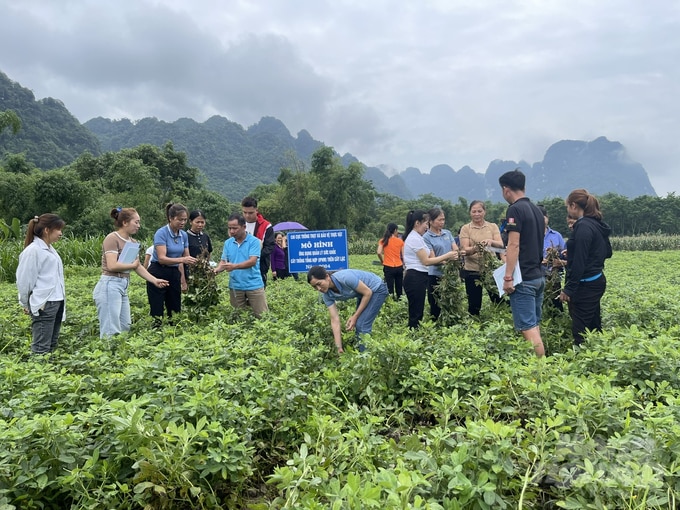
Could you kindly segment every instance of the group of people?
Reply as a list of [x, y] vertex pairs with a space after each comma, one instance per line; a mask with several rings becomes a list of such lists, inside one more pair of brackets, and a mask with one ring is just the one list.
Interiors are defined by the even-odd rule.
[[[440, 314], [435, 291], [441, 279], [443, 265], [464, 256], [461, 276], [465, 282], [469, 314], [479, 315], [483, 291], [480, 281], [481, 248], [504, 250], [505, 268], [502, 292], [508, 295], [515, 327], [533, 347], [537, 356], [545, 355], [540, 329], [546, 273], [566, 270], [566, 281], [555, 300], [556, 307], [567, 301], [575, 345], [582, 345], [586, 330], [601, 330], [600, 302], [606, 288], [604, 261], [611, 256], [610, 227], [603, 222], [598, 200], [584, 189], [573, 190], [564, 202], [573, 228], [567, 241], [549, 227], [547, 214], [525, 196], [525, 175], [517, 169], [499, 177], [503, 198], [509, 203], [505, 225], [508, 240], [504, 240], [498, 226], [485, 220], [485, 204], [477, 199], [469, 205], [470, 221], [459, 230], [459, 245], [445, 225], [445, 213], [439, 208], [408, 211], [403, 237], [397, 224], [389, 223], [376, 251], [383, 265], [384, 280], [370, 272], [348, 269], [330, 273], [320, 266], [310, 268], [306, 281], [321, 293], [328, 308], [335, 345], [339, 353], [343, 353], [342, 328], [336, 302], [356, 298], [357, 307], [345, 324], [345, 330], [355, 331], [362, 351], [361, 335], [372, 333], [372, 325], [388, 295], [400, 299], [403, 291], [408, 301], [408, 327], [416, 329], [424, 318], [426, 296], [434, 319]], [[205, 230], [206, 218], [200, 210], [190, 212], [181, 203], [166, 206], [167, 223], [155, 232], [148, 265], [140, 263], [136, 239], [141, 219], [134, 208], [115, 208], [110, 212], [116, 228], [103, 241], [100, 279], [93, 292], [99, 318], [101, 338], [130, 330], [129, 277], [132, 270], [145, 280], [153, 325], [161, 326], [165, 314], [169, 323], [181, 309], [181, 293], [187, 290], [189, 269], [202, 257], [209, 257], [213, 246]], [[30, 220], [16, 275], [20, 306], [32, 317], [32, 353], [45, 354], [56, 349], [61, 323], [65, 316], [65, 290], [62, 261], [52, 245], [61, 237], [65, 221], [53, 214], [45, 214]], [[257, 318], [268, 310], [265, 289], [270, 262], [274, 279], [289, 277], [285, 236], [274, 233], [272, 225], [258, 212], [256, 199], [247, 196], [241, 203], [242, 211], [228, 218], [229, 235], [214, 274], [229, 271], [230, 304], [237, 308], [250, 307]], [[130, 259], [121, 256], [131, 245], [138, 253]], [[498, 303], [499, 295], [489, 293], [491, 299]], [[183, 230], [189, 219], [191, 228]]]
[[[205, 231], [206, 217], [200, 209], [190, 212], [183, 204], [171, 203], [165, 209], [167, 223], [155, 232], [152, 246], [147, 250], [144, 264], [139, 259], [139, 243], [132, 237], [140, 230], [141, 218], [135, 209], [117, 207], [110, 211], [116, 229], [106, 236], [102, 244], [101, 276], [93, 291], [99, 321], [100, 337], [110, 337], [130, 330], [131, 318], [128, 288], [133, 271], [145, 280], [148, 300], [154, 327], [161, 327], [164, 319], [173, 325], [174, 315], [181, 311], [182, 293], [187, 291], [190, 268], [202, 257], [209, 258], [213, 250], [211, 239]], [[65, 318], [65, 285], [61, 258], [52, 245], [61, 237], [65, 222], [55, 214], [48, 213], [30, 220], [16, 275], [20, 306], [32, 317], [32, 353], [50, 354], [57, 346], [61, 323]], [[215, 275], [224, 271], [230, 272], [229, 284], [230, 302], [236, 308], [250, 307], [257, 318], [268, 310], [264, 289], [272, 253], [278, 248], [283, 251], [282, 241], [275, 239], [272, 225], [258, 212], [256, 199], [247, 196], [242, 202], [242, 214], [232, 214], [228, 221], [229, 238], [225, 242], [220, 262], [214, 269]], [[285, 277], [284, 270], [279, 265], [273, 273], [275, 278]], [[185, 230], [186, 222], [190, 220], [190, 228]]]
[[[521, 171], [515, 170], [502, 175], [499, 180], [504, 199], [509, 203], [506, 228], [508, 232], [505, 273], [503, 279], [503, 289], [509, 296], [514, 326], [533, 347], [537, 356], [543, 356], [545, 352], [540, 330], [545, 279], [545, 271], [543, 267], [546, 251], [545, 239], [547, 229], [547, 217], [525, 194], [525, 176]], [[603, 271], [605, 260], [613, 255], [610, 240], [611, 228], [604, 222], [597, 198], [583, 189], [576, 189], [569, 194], [565, 201], [568, 218], [574, 222], [566, 246], [566, 281], [559, 295], [560, 302], [567, 302], [572, 323], [572, 334], [575, 345], [579, 346], [583, 343], [586, 330], [601, 331], [601, 300], [606, 288], [606, 279]], [[514, 275], [518, 265], [521, 273], [521, 281], [517, 281]], [[550, 270], [559, 270], [561, 264], [557, 263]]]
[[[598, 200], [584, 189], [573, 190], [565, 201], [571, 233], [566, 243], [562, 235], [550, 228], [548, 214], [543, 206], [533, 204], [525, 194], [525, 176], [519, 169], [502, 175], [499, 180], [503, 196], [509, 205], [504, 223], [507, 238], [504, 239], [498, 226], [485, 220], [486, 209], [483, 201], [474, 199], [469, 206], [470, 222], [460, 228], [458, 244], [449, 230], [445, 229], [445, 216], [440, 208], [410, 211], [407, 216], [405, 233], [400, 237], [397, 224], [390, 223], [378, 245], [377, 254], [383, 266], [384, 278], [388, 292], [398, 300], [404, 291], [408, 300], [408, 327], [417, 328], [423, 319], [426, 294], [428, 299], [432, 318], [436, 320], [440, 313], [435, 291], [442, 275], [442, 264], [463, 257], [461, 276], [465, 283], [469, 314], [480, 315], [483, 287], [480, 281], [483, 250], [489, 248], [497, 252], [505, 263], [502, 294], [508, 294], [515, 327], [533, 347], [537, 356], [543, 356], [545, 351], [540, 332], [545, 278], [555, 270], [560, 278], [566, 267], [566, 282], [563, 289], [552, 290], [554, 305], [561, 310], [563, 302], [568, 302], [575, 345], [582, 345], [586, 330], [601, 330], [600, 302], [606, 288], [606, 279], [603, 272], [605, 259], [611, 256], [610, 227], [603, 222]], [[502, 302], [501, 293], [487, 292], [493, 303]], [[517, 280], [517, 268], [522, 278]]]

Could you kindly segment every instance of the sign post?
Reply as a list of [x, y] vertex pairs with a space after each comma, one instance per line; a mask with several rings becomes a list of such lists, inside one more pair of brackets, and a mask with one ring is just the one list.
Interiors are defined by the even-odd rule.
[[346, 229], [337, 229], [339, 230], [307, 231], [288, 232], [288, 242], [289, 270], [292, 273], [305, 273], [313, 266], [321, 266], [331, 271], [348, 268], [349, 263], [347, 233]]

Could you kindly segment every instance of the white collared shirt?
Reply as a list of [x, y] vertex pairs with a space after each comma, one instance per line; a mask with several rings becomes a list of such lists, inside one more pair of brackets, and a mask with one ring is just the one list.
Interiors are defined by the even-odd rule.
[[24, 308], [29, 308], [32, 315], [37, 315], [47, 301], [60, 301], [65, 299], [65, 290], [63, 266], [60, 256], [52, 246], [48, 245], [41, 239], [36, 237], [31, 244], [22, 251], [19, 257], [19, 262], [16, 272], [16, 282], [18, 290], [19, 303]]

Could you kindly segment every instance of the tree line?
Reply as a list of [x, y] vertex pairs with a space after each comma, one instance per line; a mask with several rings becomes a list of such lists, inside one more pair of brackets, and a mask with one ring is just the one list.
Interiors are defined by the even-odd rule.
[[[23, 225], [36, 214], [54, 212], [64, 218], [72, 234], [79, 237], [105, 234], [111, 230], [110, 209], [116, 206], [135, 207], [144, 221], [140, 237], [150, 236], [164, 221], [164, 205], [169, 202], [182, 202], [190, 209], [202, 209], [208, 218], [210, 233], [220, 240], [227, 237], [226, 225], [229, 214], [240, 210], [240, 204], [231, 202], [218, 192], [208, 189], [205, 178], [199, 169], [188, 165], [186, 154], [175, 150], [169, 141], [163, 148], [148, 144], [95, 156], [86, 152], [69, 165], [54, 170], [42, 171], [26, 160], [23, 154], [7, 154], [0, 163], [0, 217], [8, 226], [16, 217]], [[456, 204], [427, 193], [412, 201], [376, 191], [371, 182], [364, 179], [364, 166], [356, 161], [345, 167], [332, 148], [324, 146], [314, 151], [309, 169], [292, 156], [287, 167], [281, 169], [276, 183], [257, 186], [250, 194], [259, 200], [259, 209], [270, 222], [297, 221], [314, 230], [346, 228], [350, 237], [379, 237], [389, 222], [403, 224], [410, 209], [428, 209], [436, 205], [445, 211], [448, 228], [455, 233], [469, 220], [469, 202], [461, 197]], [[647, 233], [680, 234], [680, 198], [672, 193], [665, 197], [642, 196], [632, 199], [614, 194], [599, 196], [605, 217], [616, 236], [632, 236]], [[563, 197], [555, 197], [541, 200], [530, 196], [534, 202], [544, 204], [550, 215], [552, 228], [568, 233]], [[487, 203], [487, 220], [501, 223], [507, 204]]]

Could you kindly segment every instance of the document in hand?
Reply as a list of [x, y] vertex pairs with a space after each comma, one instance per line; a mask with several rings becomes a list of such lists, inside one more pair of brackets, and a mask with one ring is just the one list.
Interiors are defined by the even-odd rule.
[[[504, 264], [495, 270], [494, 269], [493, 275], [499, 291], [499, 296], [503, 297], [502, 296], [506, 293], [503, 289], [504, 278], [506, 269], [506, 264]], [[517, 263], [513, 272], [513, 286], [515, 286], [522, 282], [521, 272], [519, 268], [519, 263]]]
[[129, 264], [133, 263], [139, 255], [140, 244], [135, 242], [126, 242], [124, 246], [119, 255], [118, 260], [120, 263]]

